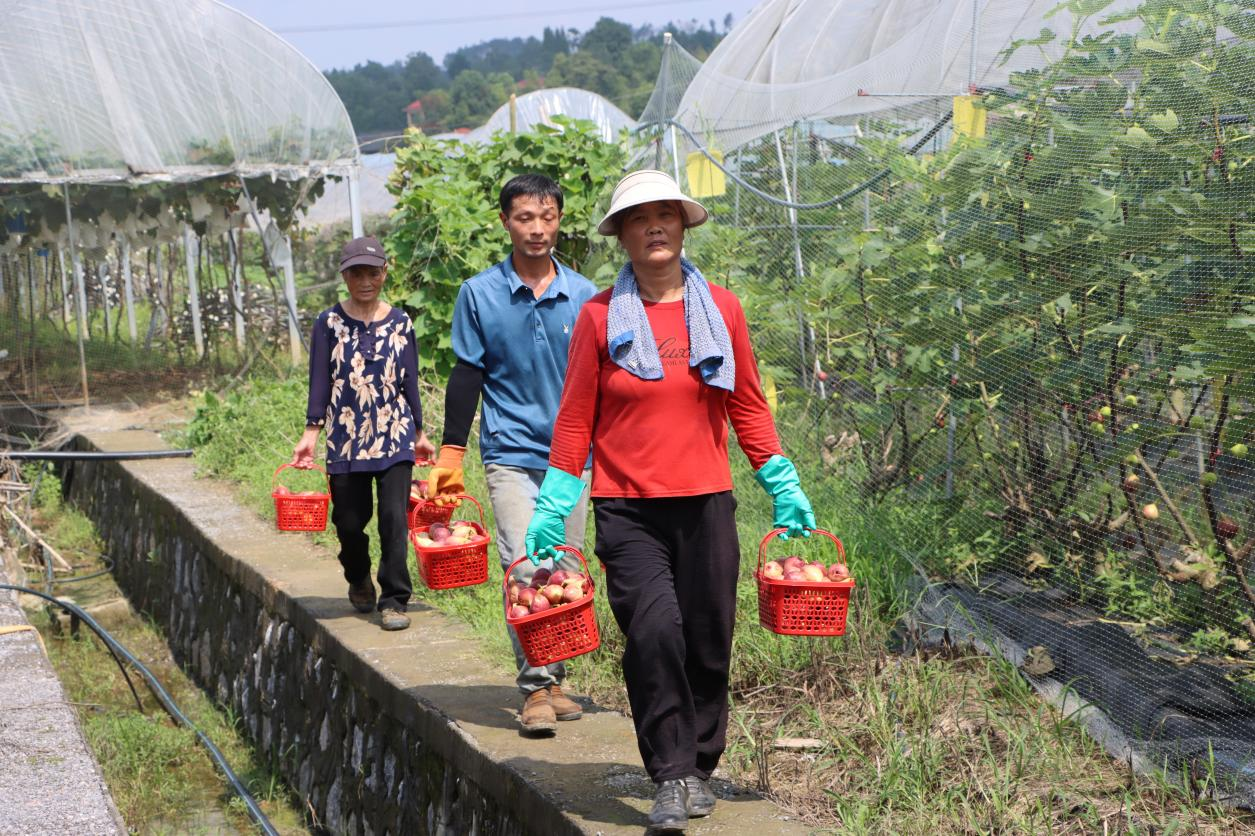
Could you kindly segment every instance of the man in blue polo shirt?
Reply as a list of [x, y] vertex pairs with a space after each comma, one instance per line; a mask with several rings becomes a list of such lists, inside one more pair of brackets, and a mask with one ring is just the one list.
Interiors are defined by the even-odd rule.
[[[460, 289], [453, 314], [452, 345], [458, 361], [447, 382], [442, 447], [428, 478], [437, 497], [464, 492], [462, 460], [481, 394], [483, 398], [479, 444], [496, 524], [496, 539], [503, 569], [523, 554], [525, 533], [548, 465], [551, 436], [564, 382], [570, 338], [580, 307], [597, 292], [592, 282], [557, 262], [553, 255], [563, 208], [563, 196], [556, 182], [542, 175], [528, 174], [512, 178], [500, 191], [500, 220], [512, 239], [512, 253], [505, 260], [466, 281]], [[528, 665], [513, 630], [508, 627], [518, 666], [517, 684], [526, 696], [519, 720], [526, 734], [554, 734], [557, 720], [575, 720], [581, 716], [581, 707], [560, 691], [566, 671], [561, 663], [538, 668]], [[587, 489], [566, 524], [566, 544], [582, 549], [585, 532]], [[526, 560], [515, 573], [529, 583], [534, 567]], [[566, 555], [561, 568], [580, 569], [578, 561]]]

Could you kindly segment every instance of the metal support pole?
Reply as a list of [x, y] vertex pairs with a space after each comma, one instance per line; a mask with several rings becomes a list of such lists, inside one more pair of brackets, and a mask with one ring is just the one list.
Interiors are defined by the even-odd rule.
[[293, 261], [291, 253], [291, 244], [290, 237], [285, 237], [284, 241], [286, 245], [287, 252], [281, 263], [284, 276], [285, 297], [287, 297], [290, 351], [293, 364], [300, 364], [302, 343], [298, 323], [293, 312], [297, 311], [296, 304], [296, 293]]
[[107, 341], [109, 337], [112, 318], [112, 309], [110, 289], [110, 283], [111, 273], [107, 259], [97, 264], [97, 279], [100, 286], [104, 309], [104, 335]]
[[349, 205], [353, 237], [358, 238], [364, 236], [364, 230], [359, 186], [360, 172], [360, 163], [356, 163], [349, 168], [348, 181]]
[[197, 270], [199, 250], [199, 242], [190, 225], [185, 225], [183, 232], [188, 285], [189, 303], [191, 315], [195, 349], [198, 358], [203, 358], [205, 352], [201, 318]]
[[680, 168], [678, 142], [678, 135], [675, 126], [671, 125], [670, 131], [674, 178], [677, 184], [680, 184]]
[[77, 253], [68, 182], [62, 186], [66, 213], [68, 250], [70, 250], [78, 297], [77, 343], [80, 365], [80, 379], [85, 409], [90, 409], [90, 404], [85, 357], [84, 343], [87, 331], [85, 294], [83, 282], [82, 267]]
[[[153, 338], [164, 314], [165, 307], [155, 302], [151, 309], [150, 322], [147, 330], [144, 347], [145, 351], [150, 350]], [[156, 280], [156, 292], [153, 299], [159, 300], [164, 286], [162, 263], [162, 248], [160, 244], [155, 247], [154, 258], [154, 264]]]
[[129, 239], [122, 237], [119, 243], [121, 268], [123, 280], [124, 300], [127, 316], [128, 328], [131, 345], [137, 344], [137, 330], [133, 288], [131, 253]]
[[244, 302], [242, 284], [242, 268], [240, 255], [236, 242], [236, 234], [231, 230], [227, 230], [226, 237], [227, 269], [230, 280], [230, 292], [232, 301], [235, 338], [237, 349], [243, 351], [245, 347], [245, 322], [243, 310]]
[[[806, 277], [801, 250], [796, 207], [790, 206], [786, 210], [793, 236], [795, 273], [800, 283]], [[775, 130], [773, 134], [786, 202], [793, 204], [794, 199], [790, 183], [789, 173], [780, 138], [779, 130]], [[798, 330], [800, 367], [802, 374], [802, 382], [804, 387], [809, 385], [806, 380], [807, 361], [806, 338], [807, 331], [801, 305], [798, 309]]]
[[60, 278], [60, 284], [62, 296], [61, 301], [62, 315], [63, 325], [68, 333], [68, 323], [72, 314], [72, 308], [68, 277], [67, 275], [65, 249], [58, 247], [58, 259]]

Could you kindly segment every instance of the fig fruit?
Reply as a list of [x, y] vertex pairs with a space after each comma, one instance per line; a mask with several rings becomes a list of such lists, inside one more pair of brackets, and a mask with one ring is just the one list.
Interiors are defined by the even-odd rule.
[[1159, 511], [1155, 503], [1148, 503], [1141, 508], [1142, 515], [1145, 519], [1153, 521], [1158, 519], [1159, 515]]
[[529, 608], [520, 604], [512, 604], [509, 609], [509, 617], [513, 619], [521, 618], [530, 614]]

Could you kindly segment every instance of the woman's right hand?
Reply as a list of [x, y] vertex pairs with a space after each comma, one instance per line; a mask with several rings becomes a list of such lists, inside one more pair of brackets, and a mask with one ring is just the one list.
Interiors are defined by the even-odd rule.
[[299, 469], [312, 469], [315, 463], [314, 454], [321, 431], [321, 427], [307, 427], [294, 449], [291, 465]]

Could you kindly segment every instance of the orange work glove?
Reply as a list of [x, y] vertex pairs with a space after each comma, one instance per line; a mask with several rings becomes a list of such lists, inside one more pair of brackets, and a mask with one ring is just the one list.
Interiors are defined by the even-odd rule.
[[462, 463], [466, 447], [451, 445], [442, 445], [436, 463], [431, 469], [428, 476], [429, 494], [437, 504], [460, 504], [460, 500], [452, 498], [456, 495], [465, 493], [464, 478]]

